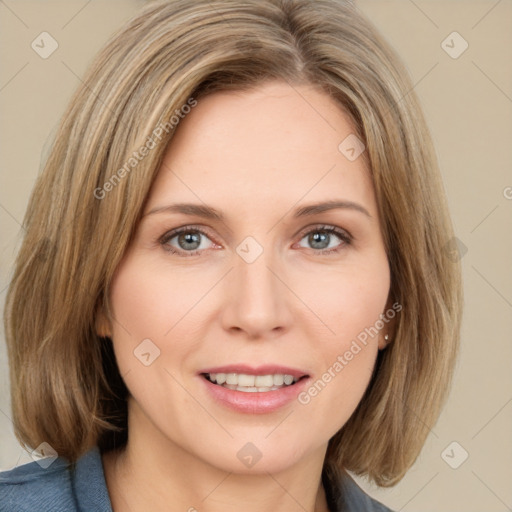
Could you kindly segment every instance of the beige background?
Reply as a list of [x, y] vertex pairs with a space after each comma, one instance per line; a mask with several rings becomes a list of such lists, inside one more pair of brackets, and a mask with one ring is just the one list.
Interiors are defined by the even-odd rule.
[[[392, 489], [376, 489], [359, 480], [368, 492], [398, 512], [499, 512], [512, 509], [512, 306], [512, 1], [359, 0], [358, 4], [404, 58], [432, 129], [457, 235], [468, 251], [462, 255], [465, 286], [466, 305], [462, 336], [462, 351], [450, 399], [438, 423], [433, 428], [417, 462], [402, 481]], [[0, 110], [1, 114], [0, 217], [0, 299], [2, 307], [21, 231], [20, 224], [49, 138], [71, 94], [83, 75], [86, 65], [112, 31], [133, 14], [143, 1], [26, 1], [0, 0]], [[15, 440], [10, 419], [8, 371], [3, 334], [0, 343], [0, 469], [6, 469], [31, 460]], [[31, 49], [31, 42], [45, 30], [57, 40], [59, 48], [46, 61]], [[467, 50], [455, 59], [446, 54], [440, 43], [455, 30], [470, 44]], [[454, 465], [461, 462], [465, 450], [470, 456], [455, 470], [445, 460]], [[462, 47], [456, 38], [453, 44], [455, 50]]]

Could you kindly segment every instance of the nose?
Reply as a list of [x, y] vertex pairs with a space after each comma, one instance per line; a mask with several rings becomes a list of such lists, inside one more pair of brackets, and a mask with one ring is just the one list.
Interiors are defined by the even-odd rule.
[[286, 286], [286, 279], [282, 267], [272, 255], [272, 250], [264, 250], [255, 261], [250, 262], [235, 254], [233, 270], [226, 277], [224, 292], [225, 296], [222, 315], [223, 327], [228, 331], [245, 333], [246, 337], [250, 339], [266, 339], [280, 335], [291, 326], [292, 317], [289, 300], [294, 296]]

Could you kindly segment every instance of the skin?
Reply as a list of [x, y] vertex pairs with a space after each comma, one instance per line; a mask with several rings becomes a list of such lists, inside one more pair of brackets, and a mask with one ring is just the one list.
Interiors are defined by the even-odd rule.
[[[115, 511], [175, 510], [209, 512], [216, 511], [328, 511], [320, 478], [328, 441], [349, 419], [367, 388], [379, 349], [385, 346], [383, 329], [306, 406], [295, 400], [279, 410], [265, 414], [239, 413], [216, 403], [206, 391], [198, 370], [231, 363], [278, 364], [306, 370], [314, 382], [344, 353], [362, 330], [374, 324], [389, 306], [390, 274], [372, 182], [362, 157], [350, 162], [337, 147], [354, 130], [347, 116], [328, 95], [310, 86], [291, 86], [283, 82], [269, 82], [247, 92], [218, 92], [205, 98], [181, 121], [147, 200], [144, 213], [174, 202], [204, 203], [224, 212], [225, 222], [177, 213], [162, 212], [145, 215], [113, 279], [110, 296], [115, 322], [99, 317], [98, 332], [111, 336], [119, 368], [129, 390], [129, 440], [125, 451], [103, 454], [107, 484]], [[200, 235], [199, 255], [187, 256], [193, 249], [177, 236], [165, 243], [184, 255], [168, 253], [158, 239], [173, 229], [188, 225], [204, 229], [208, 236]], [[352, 201], [364, 207], [370, 216], [352, 209], [337, 209], [294, 220], [293, 213], [297, 207], [333, 199]], [[324, 225], [335, 226], [353, 235], [351, 245], [332, 234], [320, 247], [308, 235]], [[145, 367], [132, 352], [147, 337], [160, 349], [160, 356]], [[250, 235], [263, 248], [263, 254], [249, 264], [235, 250]], [[253, 443], [263, 456], [251, 469], [244, 466], [236, 454], [247, 442]], [[341, 249], [328, 255], [320, 252], [324, 247]]]

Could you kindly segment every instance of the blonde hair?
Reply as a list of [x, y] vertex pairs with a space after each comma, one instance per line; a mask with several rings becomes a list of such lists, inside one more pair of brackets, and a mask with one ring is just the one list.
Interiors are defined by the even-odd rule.
[[[366, 147], [366, 157], [374, 186], [391, 273], [390, 298], [403, 306], [387, 349], [379, 352], [375, 372], [365, 394], [351, 418], [329, 442], [324, 468], [335, 473], [345, 468], [387, 487], [399, 481], [415, 460], [446, 399], [457, 353], [462, 310], [462, 286], [458, 260], [448, 257], [446, 247], [454, 234], [429, 132], [408, 74], [393, 50], [352, 3], [334, 0], [168, 0], [150, 4], [113, 36], [96, 57], [63, 116], [52, 150], [32, 193], [24, 221], [25, 234], [6, 299], [5, 322], [10, 368], [13, 420], [19, 442], [34, 448], [44, 441], [72, 462], [95, 443], [105, 451], [126, 441], [126, 390], [113, 355], [110, 340], [97, 335], [95, 324], [100, 309], [110, 318], [109, 287], [115, 270], [133, 236], [151, 186], [177, 125], [169, 121], [189, 103], [216, 91], [249, 90], [268, 80], [283, 80], [291, 84], [313, 84], [328, 94], [347, 112]], [[146, 146], [144, 158], [134, 157]]]

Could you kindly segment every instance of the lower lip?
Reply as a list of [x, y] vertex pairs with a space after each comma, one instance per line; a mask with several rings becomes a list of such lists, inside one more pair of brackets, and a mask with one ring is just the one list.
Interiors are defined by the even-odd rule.
[[200, 378], [204, 383], [207, 390], [216, 401], [222, 405], [238, 412], [253, 414], [261, 414], [270, 413], [279, 409], [292, 402], [306, 386], [310, 378], [303, 378], [292, 385], [275, 390], [264, 392], [246, 392], [234, 390], [212, 383], [201, 374]]

